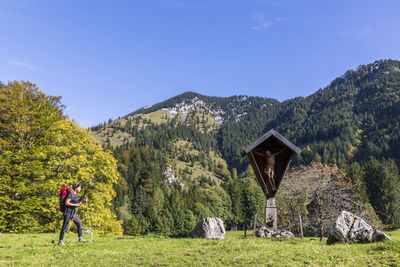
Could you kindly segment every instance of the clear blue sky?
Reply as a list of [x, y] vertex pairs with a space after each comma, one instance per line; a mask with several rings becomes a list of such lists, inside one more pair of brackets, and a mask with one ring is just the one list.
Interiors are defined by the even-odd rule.
[[307, 96], [326, 85], [349, 69], [381, 59], [400, 59], [400, 0], [340, 0], [336, 1], [312, 0], [108, 0], [0, 0], [0, 81], [28, 80], [36, 84], [45, 94], [61, 95], [63, 103], [67, 105], [66, 113], [81, 125], [86, 127], [125, 115], [143, 106], [154, 104], [189, 90], [208, 95], [219, 96], [246, 95], [270, 97], [281, 101], [299, 96]]

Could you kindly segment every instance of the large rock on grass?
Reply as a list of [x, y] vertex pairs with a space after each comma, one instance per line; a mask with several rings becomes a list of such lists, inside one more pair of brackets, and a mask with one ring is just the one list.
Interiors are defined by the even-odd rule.
[[282, 229], [273, 230], [272, 228], [268, 227], [265, 225], [261, 225], [261, 226], [257, 228], [255, 233], [257, 237], [272, 238], [286, 237], [287, 238], [292, 238], [295, 236], [290, 231]]
[[189, 236], [191, 237], [198, 238], [219, 239], [224, 239], [225, 237], [225, 230], [224, 225], [222, 220], [218, 218], [203, 218], [195, 227]]
[[387, 235], [380, 231], [376, 230], [362, 219], [347, 211], [342, 211], [335, 221], [332, 225], [329, 232], [328, 237], [327, 244], [340, 243], [364, 243], [380, 241], [387, 239], [391, 239]]

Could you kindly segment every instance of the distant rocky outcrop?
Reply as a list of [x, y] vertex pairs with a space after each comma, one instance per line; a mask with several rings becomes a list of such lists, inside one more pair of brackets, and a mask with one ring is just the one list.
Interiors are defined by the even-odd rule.
[[176, 185], [180, 186], [183, 191], [184, 185], [183, 183], [179, 181], [179, 179], [172, 171], [171, 166], [167, 164], [162, 176], [162, 179], [165, 183], [167, 187], [167, 188], [171, 188], [172, 186]]
[[380, 241], [391, 238], [384, 233], [375, 229], [359, 217], [351, 213], [343, 210], [332, 225], [329, 232], [328, 237], [327, 244], [340, 243], [364, 243]]
[[282, 229], [279, 229], [275, 230], [265, 225], [260, 225], [256, 230], [255, 234], [257, 237], [270, 238], [277, 238], [281, 237], [292, 238], [295, 236], [290, 231]]
[[195, 227], [191, 233], [190, 233], [189, 237], [198, 238], [219, 239], [224, 239], [225, 237], [225, 230], [224, 225], [222, 220], [218, 218], [203, 218]]

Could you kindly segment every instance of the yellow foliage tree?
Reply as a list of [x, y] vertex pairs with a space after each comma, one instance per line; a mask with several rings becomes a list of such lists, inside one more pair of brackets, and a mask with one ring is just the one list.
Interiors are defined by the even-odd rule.
[[109, 232], [118, 233], [122, 232], [121, 224], [111, 210], [111, 201], [115, 193], [112, 186], [119, 180], [116, 162], [111, 153], [103, 150], [90, 133], [62, 115], [63, 108], [59, 97], [47, 96], [38, 90], [36, 86], [29, 82], [21, 82], [16, 81], [0, 87], [0, 217], [0, 232], [27, 232], [38, 231], [42, 232], [53, 231], [59, 225], [62, 215], [58, 210], [59, 205], [58, 200], [59, 189], [74, 182], [80, 182], [83, 189], [82, 193], [89, 197], [89, 207], [82, 206], [78, 212], [85, 225], [87, 221], [86, 211], [88, 207], [93, 228], [99, 232]]

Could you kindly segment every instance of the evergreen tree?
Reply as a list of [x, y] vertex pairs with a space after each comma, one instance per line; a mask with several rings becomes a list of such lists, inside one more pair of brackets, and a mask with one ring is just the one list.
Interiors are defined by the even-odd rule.
[[366, 184], [364, 180], [365, 175], [363, 170], [358, 162], [353, 162], [351, 165], [346, 168], [346, 173], [349, 178], [350, 178], [353, 185], [363, 202], [365, 203], [369, 202]]
[[398, 167], [395, 162], [391, 159], [380, 162], [372, 157], [367, 163], [365, 167], [365, 179], [367, 183], [368, 193], [370, 201], [376, 212], [384, 224], [390, 225], [394, 227], [400, 227], [400, 179]]

